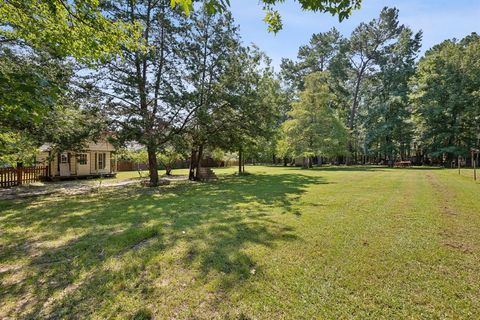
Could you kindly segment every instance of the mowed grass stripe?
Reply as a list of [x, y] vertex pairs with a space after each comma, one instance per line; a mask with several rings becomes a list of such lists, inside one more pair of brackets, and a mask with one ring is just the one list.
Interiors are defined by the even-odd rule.
[[[298, 253], [291, 256], [287, 256], [285, 261], [274, 260], [281, 266], [292, 264], [292, 274], [284, 274], [285, 270], [279, 270], [282, 274], [275, 275], [283, 280], [279, 282], [284, 284], [285, 280], [294, 279], [292, 292], [291, 297], [305, 296], [302, 307], [297, 309], [302, 311], [297, 316], [308, 318], [322, 311], [335, 314], [334, 310], [328, 310], [329, 306], [343, 306], [336, 310], [348, 314], [359, 307], [355, 304], [355, 294], [362, 294], [360, 286], [363, 277], [382, 276], [378, 274], [371, 274], [371, 267], [376, 255], [383, 258], [383, 251], [388, 250], [388, 246], [383, 228], [384, 223], [391, 221], [391, 215], [396, 213], [396, 204], [403, 195], [387, 185], [378, 182], [374, 173], [362, 173], [354, 176], [354, 180], [368, 181], [368, 185], [360, 186], [357, 181], [341, 184], [336, 183], [345, 179], [352, 174], [348, 172], [347, 176], [339, 173], [339, 180], [334, 180], [334, 184], [325, 186], [328, 190], [328, 194], [322, 194], [325, 198], [330, 200], [330, 204], [326, 206], [321, 206], [311, 213], [304, 216], [309, 221], [301, 221], [304, 228], [301, 233], [306, 235], [300, 244], [287, 242], [286, 246], [296, 246], [283, 251]], [[318, 189], [324, 186], [315, 186], [302, 198], [317, 197], [315, 201], [320, 202]], [[392, 186], [403, 187], [406, 179], [404, 174], [397, 175], [396, 179], [391, 182]], [[364, 187], [372, 189], [376, 186], [381, 190], [375, 190], [368, 196], [359, 197], [359, 192]], [[266, 288], [262, 288], [259, 292], [271, 292]], [[292, 299], [291, 305], [298, 303], [297, 299]], [[349, 278], [355, 279], [353, 283], [348, 281]], [[392, 192], [383, 192], [391, 188]], [[375, 268], [382, 268], [381, 264]], [[388, 276], [388, 271], [383, 273]], [[288, 304], [288, 300], [283, 303]]]
[[[452, 283], [456, 281], [444, 281], [441, 273], [444, 267], [439, 260], [439, 254], [446, 254], [441, 241], [442, 217], [438, 215], [438, 201], [430, 191], [430, 186], [423, 172], [402, 170], [387, 170], [379, 176], [371, 177], [362, 186], [351, 182], [343, 184], [337, 189], [329, 184], [327, 194], [322, 195], [329, 199], [340, 199], [326, 207], [318, 206], [312, 220], [302, 224], [306, 229], [302, 234], [308, 234], [303, 245], [284, 251], [298, 253], [285, 262], [276, 259], [275, 263], [283, 266], [298, 262], [298, 266], [292, 268], [292, 274], [284, 274], [284, 269], [278, 270], [283, 274], [276, 274], [282, 280], [275, 282], [283, 284], [286, 279], [296, 279], [299, 284], [297, 291], [289, 295], [278, 289], [261, 288], [260, 292], [282, 292], [284, 297], [297, 297], [290, 303], [280, 296], [271, 301], [282, 301], [285, 307], [301, 311], [295, 316], [308, 318], [321, 314], [328, 317], [349, 316], [355, 315], [359, 317], [389, 315], [408, 315], [413, 313], [429, 317], [459, 314], [450, 312], [443, 313], [438, 303], [454, 298], [455, 292], [441, 291], [442, 282]], [[358, 189], [369, 189], [369, 197], [358, 198]], [[300, 308], [292, 305], [298, 304], [297, 296], [312, 297], [303, 301]], [[316, 188], [312, 187], [308, 194], [319, 194]], [[345, 180], [349, 173], [339, 179]]]

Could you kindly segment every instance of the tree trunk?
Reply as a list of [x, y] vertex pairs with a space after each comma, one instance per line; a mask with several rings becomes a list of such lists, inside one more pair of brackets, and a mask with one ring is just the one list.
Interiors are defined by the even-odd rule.
[[308, 169], [308, 159], [310, 158], [306, 157], [303, 157], [302, 160], [302, 168], [307, 169]]
[[203, 154], [203, 145], [202, 143], [199, 147], [197, 156], [196, 165], [195, 176], [195, 180], [197, 180], [197, 182], [200, 178], [199, 174], [201, 165], [201, 161]]
[[238, 163], [238, 173], [241, 174], [242, 172], [242, 149], [240, 146], [239, 150]]
[[196, 150], [193, 148], [192, 147], [190, 160], [189, 175], [189, 180], [193, 181], [195, 178], [196, 159]]
[[447, 153], [446, 162], [445, 164], [444, 164], [447, 168], [451, 166], [451, 164], [455, 162], [458, 167], [460, 164], [460, 156], [456, 156], [455, 158], [455, 155], [451, 153]]
[[156, 148], [152, 146], [148, 146], [150, 147], [147, 147], [148, 161], [149, 166], [150, 182], [150, 186], [158, 186], [159, 180], [158, 176], [157, 165]]
[[[368, 62], [363, 64], [357, 75], [357, 76], [352, 104], [350, 111], [349, 124], [349, 129], [353, 135], [353, 131], [355, 123], [355, 119], [357, 111], [358, 105], [358, 99], [361, 83], [362, 82], [364, 73], [367, 66]], [[351, 153], [353, 153], [353, 145], [352, 141], [349, 141], [348, 148]], [[349, 158], [351, 157], [347, 157], [346, 160], [346, 164], [348, 165], [350, 161]]]

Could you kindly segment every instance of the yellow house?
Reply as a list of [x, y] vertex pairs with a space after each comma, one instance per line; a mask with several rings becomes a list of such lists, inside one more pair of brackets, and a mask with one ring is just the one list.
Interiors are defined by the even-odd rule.
[[45, 144], [41, 146], [36, 159], [37, 164], [42, 165], [48, 165], [48, 178], [53, 179], [80, 178], [98, 177], [99, 176], [111, 177], [116, 175], [116, 163], [114, 155], [115, 150], [112, 144], [105, 140], [96, 142], [92, 142], [88, 144], [84, 151], [80, 152], [67, 151], [61, 152], [55, 152], [50, 144]]

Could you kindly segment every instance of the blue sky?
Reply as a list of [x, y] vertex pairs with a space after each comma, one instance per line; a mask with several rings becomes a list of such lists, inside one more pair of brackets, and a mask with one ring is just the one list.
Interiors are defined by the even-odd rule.
[[320, 13], [302, 12], [298, 4], [292, 0], [288, 0], [283, 4], [277, 7], [282, 16], [284, 28], [276, 35], [268, 33], [266, 24], [262, 21], [264, 14], [257, 0], [231, 0], [231, 9], [236, 22], [240, 27], [240, 32], [245, 43], [254, 43], [270, 56], [273, 60], [273, 64], [277, 70], [282, 57], [295, 58], [299, 46], [308, 43], [312, 34], [327, 31], [334, 26], [347, 37], [360, 22], [369, 21], [377, 16], [384, 6], [395, 7], [400, 10], [399, 17], [401, 23], [407, 25], [415, 31], [422, 30], [424, 34], [423, 39], [422, 52], [434, 45], [446, 39], [453, 38], [461, 38], [474, 31], [480, 34], [480, 0], [363, 0], [361, 9], [354, 12], [349, 19], [339, 23], [337, 18], [327, 14]]

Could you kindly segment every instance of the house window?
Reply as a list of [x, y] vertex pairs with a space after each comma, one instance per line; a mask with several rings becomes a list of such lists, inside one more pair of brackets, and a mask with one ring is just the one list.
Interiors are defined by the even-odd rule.
[[86, 165], [87, 163], [87, 154], [79, 154], [78, 157], [78, 164], [81, 165]]
[[98, 156], [98, 169], [105, 169], [106, 165], [106, 154], [104, 153], [99, 153]]
[[66, 154], [61, 154], [61, 161], [59, 162], [63, 163], [67, 163], [68, 162], [68, 158]]

